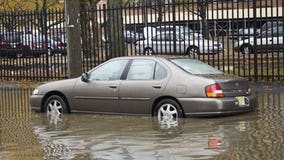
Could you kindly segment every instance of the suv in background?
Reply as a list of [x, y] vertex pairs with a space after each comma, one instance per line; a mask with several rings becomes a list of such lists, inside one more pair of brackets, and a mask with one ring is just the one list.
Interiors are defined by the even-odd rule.
[[270, 28], [265, 31], [263, 31], [260, 35], [256, 37], [256, 44], [254, 44], [254, 39], [255, 39], [252, 35], [250, 38], [246, 39], [240, 40], [234, 44], [234, 50], [242, 52], [244, 54], [248, 54], [256, 52], [259, 53], [265, 52], [270, 51], [268, 52], [278, 51], [283, 52], [284, 50], [283, 37], [284, 37], [283, 30], [284, 29], [283, 26], [277, 26], [279, 27]]

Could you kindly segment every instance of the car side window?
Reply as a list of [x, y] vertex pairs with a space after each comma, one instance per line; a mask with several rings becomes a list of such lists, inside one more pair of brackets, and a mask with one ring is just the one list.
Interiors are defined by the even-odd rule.
[[98, 68], [94, 70], [89, 73], [89, 79], [92, 80], [103, 81], [116, 80], [120, 80], [121, 76], [126, 65], [128, 61], [129, 60], [115, 60], [103, 65]]
[[160, 80], [166, 77], [167, 76], [167, 72], [165, 68], [158, 63], [157, 62], [155, 68], [155, 72], [154, 79], [156, 80]]
[[134, 60], [131, 65], [127, 76], [127, 80], [153, 80], [154, 71], [155, 65], [156, 62], [152, 60]]
[[280, 27], [278, 28], [273, 29], [273, 37], [282, 37], [283, 35], [283, 28]]

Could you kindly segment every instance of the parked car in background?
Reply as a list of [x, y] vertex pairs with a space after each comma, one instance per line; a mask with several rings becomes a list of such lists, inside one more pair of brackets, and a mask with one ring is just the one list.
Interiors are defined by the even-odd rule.
[[44, 36], [46, 35], [44, 35], [38, 31], [32, 31], [30, 32], [25, 32], [23, 35], [23, 43], [31, 47], [30, 48], [31, 52], [42, 55], [43, 54], [54, 55], [52, 54], [60, 53], [65, 55], [67, 53], [66, 48], [66, 43], [62, 42], [62, 38], [60, 34], [60, 37], [53, 37], [50, 35]]
[[217, 54], [223, 51], [223, 45], [219, 42], [205, 39], [202, 37], [197, 37], [193, 35], [189, 36], [184, 34], [177, 34], [173, 32], [163, 32], [142, 41], [137, 41], [136, 44], [136, 49], [138, 53], [146, 55], [159, 54], [188, 54], [194, 56], [201, 54]]
[[23, 56], [24, 55], [28, 55], [29, 53], [29, 46], [24, 44], [21, 37], [22, 33], [21, 32], [13, 31], [14, 32], [9, 32], [1, 33], [0, 38], [0, 57], [14, 58]]
[[284, 51], [284, 47], [283, 38], [284, 37], [283, 30], [283, 26], [279, 26], [279, 27], [270, 28], [265, 31], [264, 31], [259, 35], [256, 38], [256, 44], [255, 42], [255, 38], [253, 37], [251, 37], [247, 39], [240, 40], [236, 42], [235, 41], [234, 47], [235, 51], [239, 51], [243, 53], [244, 54], [248, 54], [256, 52], [259, 53], [268, 52], [279, 51], [283, 52]]
[[283, 21], [277, 20], [275, 21], [268, 21], [265, 23], [259, 28], [242, 28], [231, 34], [231, 38], [236, 39], [245, 39], [249, 38], [253, 36], [257, 36], [264, 31], [268, 30], [272, 28], [278, 27], [279, 26], [283, 26]]
[[[124, 41], [127, 43], [133, 43], [137, 41], [145, 39], [143, 35], [143, 33], [141, 33], [129, 30], [125, 30], [123, 31]], [[108, 43], [109, 39], [108, 41], [108, 37], [107, 33], [103, 33], [102, 37], [102, 41], [105, 43]]]
[[192, 35], [196, 36], [197, 37], [203, 37], [203, 35], [195, 31], [194, 31], [188, 27], [187, 26], [177, 25], [163, 25], [159, 26], [155, 27], [155, 28], [157, 32], [157, 34], [164, 32], [175, 32], [177, 34]]
[[144, 56], [136, 57], [121, 57], [112, 59], [96, 67], [88, 72], [77, 78], [52, 82], [41, 85], [34, 90], [30, 100], [33, 109], [51, 114], [57, 114], [75, 112], [88, 112], [110, 114], [150, 115], [156, 116], [160, 119], [175, 119], [186, 116], [196, 117], [197, 116], [214, 116], [227, 115], [253, 111], [256, 106], [256, 100], [252, 92], [247, 79], [226, 74], [209, 65], [198, 60], [187, 58], [167, 58]]

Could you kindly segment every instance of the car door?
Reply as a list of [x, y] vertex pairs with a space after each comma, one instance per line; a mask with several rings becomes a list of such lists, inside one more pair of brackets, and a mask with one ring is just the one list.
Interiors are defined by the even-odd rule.
[[273, 50], [273, 40], [272, 31], [271, 29], [263, 32], [262, 32], [261, 36], [257, 38], [256, 47], [257, 48], [258, 52], [262, 52], [269, 51]]
[[133, 60], [128, 72], [127, 77], [121, 82], [119, 94], [119, 107], [121, 113], [136, 114], [148, 114], [151, 112], [151, 108], [153, 100], [162, 93], [167, 84], [169, 72], [166, 68], [157, 62], [153, 60], [140, 59], [138, 60]]
[[118, 105], [118, 94], [121, 81], [121, 76], [123, 72], [128, 61], [129, 60], [117, 60], [111, 61], [96, 68], [88, 73], [88, 78], [87, 82], [80, 81], [76, 84], [74, 89], [75, 93], [75, 104], [77, 109], [83, 111], [99, 112], [103, 113], [110, 112], [116, 112]]
[[283, 39], [284, 36], [283, 31], [283, 27], [275, 27], [277, 28], [273, 28], [273, 46], [275, 47], [273, 47], [275, 51], [282, 51], [284, 50]]

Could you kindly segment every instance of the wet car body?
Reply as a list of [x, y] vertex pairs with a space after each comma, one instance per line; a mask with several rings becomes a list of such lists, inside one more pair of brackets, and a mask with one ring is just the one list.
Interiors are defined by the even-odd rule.
[[[169, 59], [158, 57], [122, 57], [109, 60], [90, 71], [77, 78], [52, 82], [39, 86], [33, 93], [31, 97], [31, 105], [33, 109], [41, 111], [46, 111], [49, 106], [55, 106], [49, 102], [53, 97], [57, 103], [66, 103], [60, 107], [62, 112], [88, 112], [114, 114], [147, 115], [159, 116], [159, 112], [169, 115], [174, 114], [178, 117], [188, 116], [193, 117], [224, 115], [253, 111], [256, 106], [256, 101], [254, 96], [251, 92], [248, 81], [244, 78], [225, 74], [208, 65], [208, 71], [204, 74], [197, 74], [197, 70], [190, 73], [190, 71], [180, 67], [183, 63], [196, 63], [199, 68], [207, 65], [197, 60], [187, 58]], [[99, 79], [100, 70], [109, 69], [107, 66], [118, 69], [115, 63], [124, 63], [121, 73], [105, 80], [104, 78]], [[142, 72], [154, 70], [150, 74]], [[152, 63], [153, 68], [149, 67]]]

